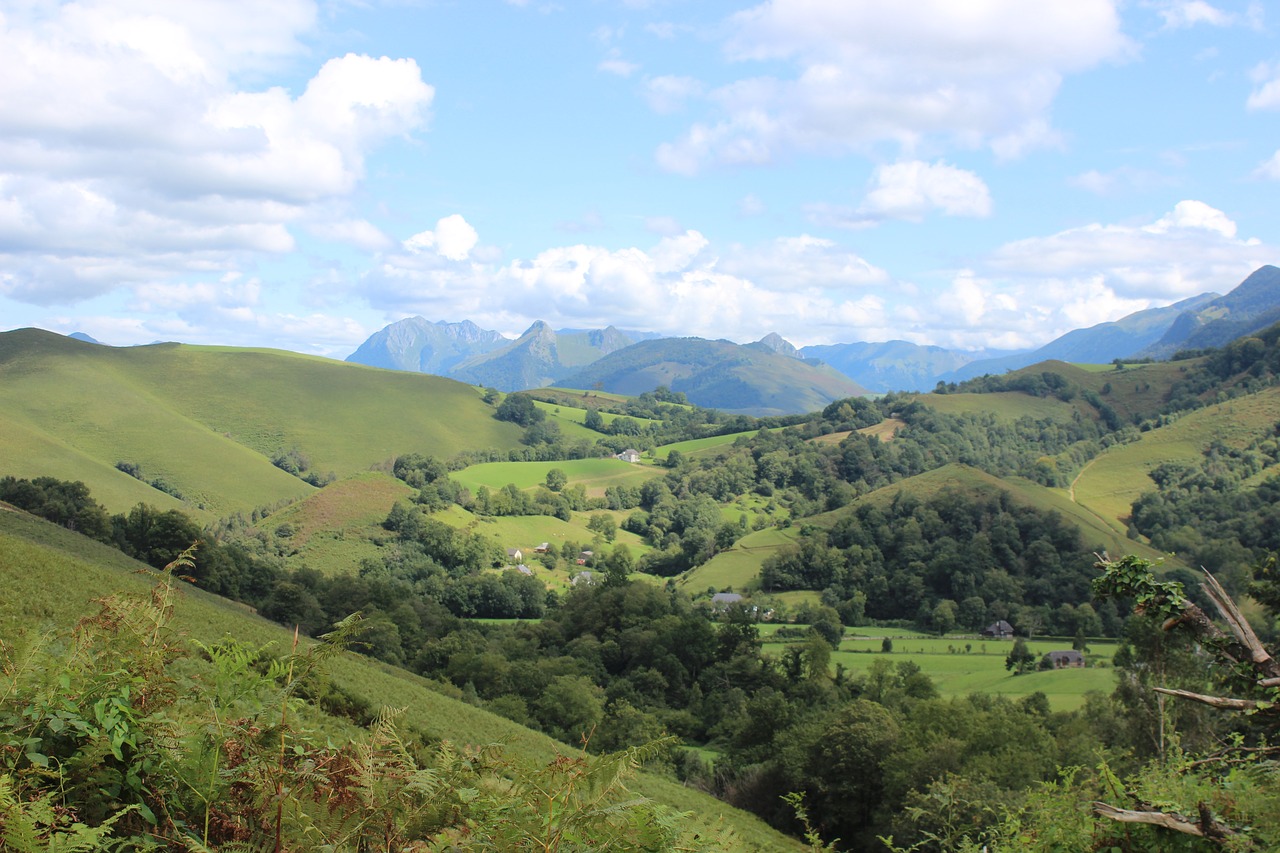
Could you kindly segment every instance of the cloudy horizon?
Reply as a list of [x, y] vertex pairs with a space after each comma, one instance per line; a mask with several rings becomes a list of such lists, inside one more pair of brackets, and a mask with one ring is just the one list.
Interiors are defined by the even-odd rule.
[[343, 358], [380, 327], [407, 317], [476, 324], [514, 337], [539, 319], [556, 328], [618, 327], [748, 342], [774, 331], [798, 346], [897, 339], [962, 349], [1037, 347], [1068, 331], [1210, 291], [1225, 293], [1262, 264], [1278, 264], [1276, 195], [1280, 176], [1280, 44], [1261, 2], [1070, 0], [922, 1], [909, 17], [884, 4], [830, 0], [689, 3], [682, 0], [352, 4], [334, 1], [0, 0], [0, 329], [33, 325], [122, 345], [164, 340], [279, 348]]

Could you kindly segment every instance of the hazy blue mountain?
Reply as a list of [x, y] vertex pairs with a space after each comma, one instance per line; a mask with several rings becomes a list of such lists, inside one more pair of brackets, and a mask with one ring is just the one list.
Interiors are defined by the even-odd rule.
[[800, 352], [803, 357], [819, 359], [874, 392], [931, 390], [941, 376], [978, 359], [1008, 354], [989, 350], [970, 352], [914, 344], [906, 341], [895, 341], [868, 343], [864, 342], [804, 347]]
[[1168, 306], [1139, 311], [1117, 320], [1069, 332], [1038, 349], [997, 358], [974, 361], [940, 377], [944, 381], [959, 381], [987, 374], [1000, 374], [1048, 360], [1057, 360], [1075, 363], [1108, 363], [1117, 358], [1133, 357], [1162, 338], [1184, 313], [1196, 311], [1219, 297], [1216, 293], [1204, 293]]
[[1161, 338], [1141, 351], [1140, 355], [1161, 359], [1169, 357], [1178, 350], [1220, 347], [1239, 337], [1251, 334], [1280, 321], [1280, 268], [1268, 264], [1258, 269], [1227, 294], [1182, 312]]
[[83, 332], [77, 331], [66, 336], [70, 338], [89, 343], [101, 345], [106, 345], [100, 341]]
[[662, 385], [685, 394], [691, 403], [735, 413], [761, 416], [815, 411], [838, 399], [866, 394], [868, 390], [832, 368], [772, 351], [766, 346], [745, 345], [694, 338], [667, 338], [640, 342], [606, 356], [556, 383], [566, 388], [597, 389], [635, 396]]
[[508, 339], [497, 332], [481, 329], [469, 320], [457, 323], [431, 322], [419, 316], [409, 318], [390, 324], [366, 340], [346, 361], [384, 368], [445, 375], [457, 364], [470, 357], [488, 352], [508, 343]]

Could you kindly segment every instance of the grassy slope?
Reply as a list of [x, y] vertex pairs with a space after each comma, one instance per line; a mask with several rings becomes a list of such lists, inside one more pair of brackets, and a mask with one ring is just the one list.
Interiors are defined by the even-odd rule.
[[1123, 532], [1134, 500], [1144, 492], [1155, 490], [1148, 473], [1163, 462], [1193, 462], [1201, 459], [1203, 449], [1216, 439], [1234, 447], [1243, 446], [1273, 426], [1280, 411], [1280, 388], [1269, 388], [1257, 394], [1190, 412], [1168, 425], [1143, 433], [1138, 442], [1110, 448], [1092, 462], [1080, 473], [1074, 488], [1076, 500], [1107, 520], [1113, 528]]
[[[142, 592], [149, 585], [146, 576], [137, 573], [140, 566], [111, 549], [19, 513], [0, 510], [0, 579], [7, 593], [0, 598], [0, 635], [12, 637], [24, 629], [45, 630], [68, 626], [93, 610], [91, 599], [120, 591]], [[376, 705], [405, 708], [404, 725], [438, 738], [468, 744], [503, 743], [509, 751], [537, 762], [551, 761], [557, 753], [571, 753], [570, 748], [494, 715], [433, 691], [425, 680], [349, 653], [330, 663], [329, 671], [337, 683]], [[631, 785], [637, 792], [694, 814], [694, 820], [711, 833], [727, 826], [743, 840], [743, 850], [802, 850], [799, 844], [778, 834], [754, 818], [712, 798], [664, 779], [643, 774]], [[177, 625], [182, 634], [208, 643], [228, 633], [257, 646], [272, 641], [279, 650], [289, 648], [290, 632], [249, 613], [247, 609], [192, 588], [179, 601]]]
[[22, 476], [45, 474], [83, 479], [111, 511], [122, 511], [143, 498], [158, 506], [171, 505], [159, 493], [112, 469], [117, 460], [138, 463], [147, 477], [163, 476], [194, 504], [217, 516], [307, 495], [313, 488], [269, 464], [272, 452], [297, 448], [310, 457], [313, 471], [350, 475], [408, 452], [428, 452], [444, 458], [468, 447], [513, 446], [520, 432], [516, 426], [495, 421], [473, 388], [422, 374], [382, 370], [283, 352], [169, 344], [119, 349], [88, 344], [36, 329], [0, 334], [0, 471]]
[[1041, 398], [1018, 392], [996, 392], [990, 393], [926, 394], [917, 398], [924, 404], [941, 412], [955, 415], [991, 413], [1002, 419], [1013, 420], [1024, 416], [1061, 422], [1070, 421], [1079, 406], [1073, 403], [1067, 403], [1052, 397]]

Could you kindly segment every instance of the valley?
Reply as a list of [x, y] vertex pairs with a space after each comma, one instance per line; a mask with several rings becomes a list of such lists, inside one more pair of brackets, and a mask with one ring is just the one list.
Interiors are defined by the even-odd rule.
[[[1139, 780], [1173, 727], [1191, 752], [1221, 736], [1215, 721], [1151, 704], [1130, 687], [1159, 632], [1125, 600], [1094, 595], [1101, 555], [1132, 555], [1155, 565], [1162, 582], [1195, 582], [1190, 568], [1209, 561], [1269, 637], [1266, 592], [1250, 599], [1252, 568], [1280, 546], [1266, 522], [1279, 458], [1280, 326], [1215, 349], [1168, 362], [1084, 366], [1053, 361], [918, 393], [842, 397], [806, 414], [748, 415], [701, 407], [664, 385], [635, 395], [568, 388], [500, 392], [436, 377], [264, 351], [170, 345], [117, 350], [33, 330], [0, 334], [0, 563], [10, 593], [0, 611], [6, 661], [40, 633], [67, 627], [91, 610], [91, 599], [146, 589], [137, 560], [161, 570], [197, 540], [173, 620], [185, 642], [216, 643], [223, 635], [282, 654], [294, 625], [312, 639], [338, 631], [358, 612], [356, 639], [329, 667], [331, 685], [297, 707], [330, 740], [357, 742], [387, 708], [405, 708], [398, 724], [421, 749], [501, 742], [513, 765], [481, 771], [522, 784], [557, 755], [648, 756], [631, 784], [658, 808], [693, 812], [681, 832], [724, 826], [725, 849], [798, 849], [802, 823], [783, 795], [803, 791], [811, 826], [858, 849], [875, 849], [875, 835], [927, 842], [929, 825], [908, 820], [910, 805], [964, 786], [1022, 803], [1061, 767], [1108, 763]], [[1222, 527], [1217, 506], [1188, 500], [1188, 484], [1210, 478], [1248, 528]], [[1215, 674], [1193, 656], [1165, 675], [1207, 689]], [[974, 815], [968, 830], [993, 837], [1015, 826]], [[18, 757], [7, 772], [32, 781], [31, 759]]]

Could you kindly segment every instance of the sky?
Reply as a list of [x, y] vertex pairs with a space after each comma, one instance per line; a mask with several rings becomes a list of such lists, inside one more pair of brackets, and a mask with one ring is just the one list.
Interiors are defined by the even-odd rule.
[[1033, 348], [1067, 332], [1209, 291], [1225, 293], [1261, 264], [1280, 264], [1280, 3], [1218, 0], [773, 0], [752, 3], [698, 0], [0, 0], [0, 330], [34, 326], [123, 346], [161, 341], [278, 348], [345, 359], [370, 333], [405, 317], [474, 324], [515, 337], [538, 319], [560, 328], [629, 329], [748, 342], [775, 331], [797, 346], [899, 339], [966, 350]]

